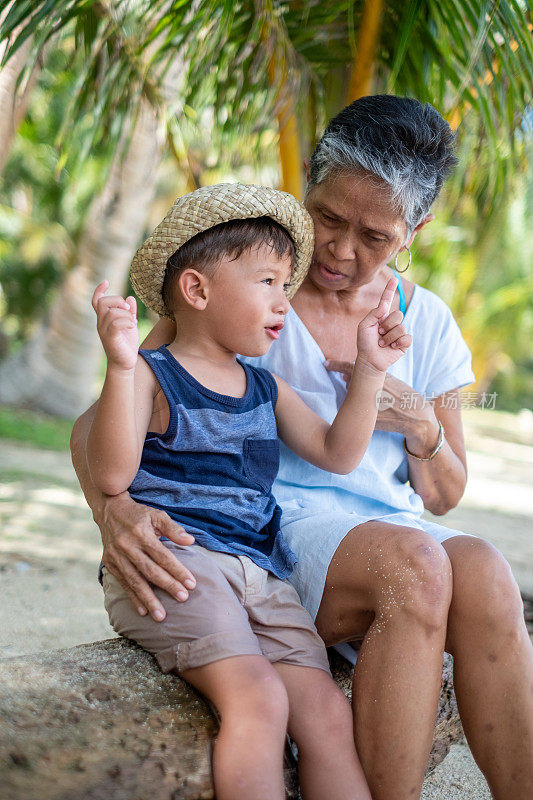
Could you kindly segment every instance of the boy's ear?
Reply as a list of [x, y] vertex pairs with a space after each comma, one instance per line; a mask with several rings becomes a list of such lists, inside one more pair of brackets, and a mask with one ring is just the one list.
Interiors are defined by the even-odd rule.
[[208, 280], [205, 275], [191, 268], [187, 268], [181, 272], [178, 281], [178, 286], [183, 298], [189, 305], [198, 310], [204, 310], [207, 304], [208, 298]]
[[304, 159], [303, 164], [305, 170], [307, 183], [309, 182], [310, 176], [310, 160], [311, 159], [308, 158]]

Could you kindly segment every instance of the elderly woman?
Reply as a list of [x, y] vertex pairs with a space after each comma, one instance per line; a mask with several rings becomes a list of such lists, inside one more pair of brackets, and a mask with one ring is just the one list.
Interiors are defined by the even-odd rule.
[[[473, 380], [469, 353], [450, 311], [436, 295], [400, 277], [393, 320], [402, 321], [414, 340], [410, 351], [389, 370], [373, 439], [360, 466], [348, 476], [332, 475], [306, 463], [284, 448], [274, 492], [283, 510], [282, 530], [299, 559], [293, 582], [327, 644], [361, 641], [353, 688], [356, 744], [375, 800], [402, 800], [419, 797], [434, 728], [444, 649], [454, 655], [455, 689], [465, 734], [496, 799], [527, 800], [533, 796], [533, 653], [524, 623], [519, 591], [503, 558], [484, 540], [421, 519], [424, 508], [439, 516], [455, 506], [463, 494], [467, 470], [457, 390]], [[316, 241], [311, 271], [294, 298], [282, 335], [260, 363], [286, 379], [314, 410], [330, 422], [345, 394], [345, 379], [356, 356], [356, 331], [359, 321], [376, 305], [399, 254], [410, 263], [409, 248], [418, 232], [433, 219], [430, 208], [454, 163], [450, 128], [433, 108], [405, 98], [380, 96], [358, 99], [331, 121], [310, 160], [305, 204], [314, 221]], [[91, 484], [85, 461], [85, 439], [91, 411], [77, 422], [73, 435], [73, 458], [80, 480], [103, 536], [105, 565], [125, 587], [138, 610], [161, 621], [165, 614], [149, 585], [156, 584], [180, 600], [194, 587], [193, 578], [157, 539], [162, 533], [180, 544], [191, 541], [164, 513], [134, 504], [128, 495], [104, 499]], [[161, 320], [148, 337], [147, 345], [157, 347], [174, 336], [169, 323]]]

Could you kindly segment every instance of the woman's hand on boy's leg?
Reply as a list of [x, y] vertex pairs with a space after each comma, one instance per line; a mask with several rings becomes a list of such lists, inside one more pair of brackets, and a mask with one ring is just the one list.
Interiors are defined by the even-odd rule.
[[97, 329], [107, 356], [108, 368], [111, 366], [120, 370], [134, 370], [136, 365], [139, 346], [139, 334], [137, 326], [135, 298], [131, 296], [125, 299], [120, 296], [105, 296], [109, 283], [105, 279], [96, 288], [93, 295], [92, 304], [97, 316]]
[[107, 569], [119, 582], [128, 594], [133, 605], [142, 616], [149, 612], [155, 621], [162, 621], [166, 612], [150, 587], [150, 582], [160, 587], [182, 603], [196, 584], [194, 577], [158, 539], [162, 534], [181, 546], [194, 543], [194, 537], [187, 533], [164, 512], [135, 502], [127, 493], [106, 498], [101, 516], [97, 521], [100, 528], [103, 545], [103, 562]]

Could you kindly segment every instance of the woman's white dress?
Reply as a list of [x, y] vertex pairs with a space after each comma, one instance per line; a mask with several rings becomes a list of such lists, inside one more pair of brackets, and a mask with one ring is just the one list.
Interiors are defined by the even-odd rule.
[[[328, 567], [341, 541], [353, 527], [370, 520], [379, 520], [424, 530], [440, 542], [461, 533], [421, 518], [424, 503], [407, 481], [408, 465], [401, 434], [375, 431], [364, 457], [358, 467], [348, 475], [330, 474], [302, 460], [282, 445], [280, 470], [273, 487], [274, 494], [282, 509], [282, 529], [289, 545], [299, 559], [291, 578], [305, 606], [314, 618], [319, 607]], [[413, 338], [413, 344], [406, 354], [389, 369], [390, 373], [430, 400], [450, 390], [467, 385], [474, 380], [470, 353], [450, 310], [442, 300], [426, 289], [416, 286], [404, 318], [404, 325]], [[309, 406], [328, 422], [332, 421], [346, 393], [346, 386], [341, 374], [329, 371], [323, 366], [326, 357], [295, 311], [290, 309], [279, 339], [262, 358], [246, 359], [249, 363], [264, 367], [286, 380]], [[413, 403], [412, 394], [407, 392], [399, 402]]]

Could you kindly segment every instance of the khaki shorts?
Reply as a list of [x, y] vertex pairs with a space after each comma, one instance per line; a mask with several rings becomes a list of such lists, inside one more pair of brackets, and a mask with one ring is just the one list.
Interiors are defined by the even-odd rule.
[[162, 622], [156, 622], [149, 615], [142, 617], [137, 613], [128, 596], [114, 577], [104, 567], [103, 582], [106, 609], [112, 626], [117, 633], [135, 641], [156, 657], [163, 672], [177, 671], [181, 672], [226, 658], [241, 655], [263, 655], [271, 662], [279, 662], [322, 669], [329, 673], [329, 666], [324, 644], [318, 635], [308, 612], [304, 609], [294, 588], [258, 566], [247, 557], [210, 551], [196, 544], [186, 547], [165, 540], [164, 544], [196, 577], [197, 587], [190, 592], [188, 600], [180, 603], [158, 587], [151, 587], [166, 610], [167, 616]]

